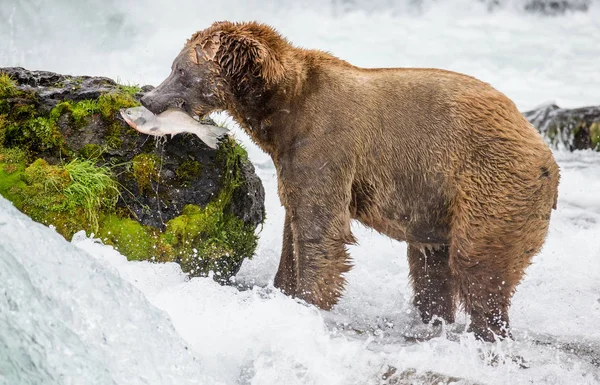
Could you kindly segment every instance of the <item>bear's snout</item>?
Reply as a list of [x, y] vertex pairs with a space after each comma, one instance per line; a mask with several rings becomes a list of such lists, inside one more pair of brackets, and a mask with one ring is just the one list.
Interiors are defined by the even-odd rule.
[[156, 89], [151, 91], [142, 97], [140, 101], [143, 106], [155, 114], [159, 114], [163, 112], [167, 109], [169, 104], [169, 100], [165, 96], [155, 92]]

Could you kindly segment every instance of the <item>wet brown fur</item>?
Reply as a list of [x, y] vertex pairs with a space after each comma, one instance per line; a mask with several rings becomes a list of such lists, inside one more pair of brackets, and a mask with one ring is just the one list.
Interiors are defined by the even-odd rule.
[[[288, 294], [302, 298], [324, 309], [331, 309], [344, 290], [344, 274], [352, 267], [345, 246], [355, 242], [349, 226], [352, 218], [394, 239], [408, 242], [408, 256], [415, 303], [426, 323], [436, 315], [452, 323], [456, 304], [460, 303], [471, 316], [471, 329], [484, 340], [507, 336], [509, 301], [533, 256], [540, 251], [547, 234], [551, 211], [556, 205], [559, 170], [547, 145], [506, 96], [473, 77], [438, 69], [394, 68], [362, 69], [321, 51], [296, 48], [265, 24], [219, 22], [191, 37], [184, 48], [189, 66], [206, 66], [218, 78], [215, 83], [221, 106], [231, 114], [257, 144], [272, 157], [278, 174], [279, 195], [286, 212], [281, 260], [274, 284]], [[198, 113], [209, 113], [205, 106], [193, 106]]]

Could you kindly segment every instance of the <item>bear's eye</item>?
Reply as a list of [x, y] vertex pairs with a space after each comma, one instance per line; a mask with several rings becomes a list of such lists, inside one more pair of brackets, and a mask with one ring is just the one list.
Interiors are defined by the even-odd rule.
[[179, 69], [179, 73], [182, 77], [183, 76], [185, 75], [185, 71], [183, 69]]

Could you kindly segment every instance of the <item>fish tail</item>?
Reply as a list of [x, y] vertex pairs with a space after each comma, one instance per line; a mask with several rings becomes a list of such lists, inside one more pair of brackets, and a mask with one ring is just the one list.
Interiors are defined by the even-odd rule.
[[216, 137], [215, 137], [209, 136], [211, 137], [207, 137], [203, 138], [203, 142], [208, 146], [213, 149], [217, 149], [218, 145], [218, 141], [217, 141]]
[[227, 129], [222, 127], [216, 126], [211, 126], [210, 130], [211, 134], [215, 136], [215, 137], [219, 137], [224, 135], [228, 133], [230, 131]]
[[221, 127], [215, 126], [211, 126], [206, 135], [202, 138], [205, 143], [210, 147], [214, 149], [216, 149], [218, 145], [218, 141], [220, 137], [221, 137], [229, 132], [230, 131], [226, 129]]

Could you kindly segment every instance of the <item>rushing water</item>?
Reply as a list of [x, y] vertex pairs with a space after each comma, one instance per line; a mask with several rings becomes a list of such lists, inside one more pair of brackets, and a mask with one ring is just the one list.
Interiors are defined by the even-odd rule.
[[[322, 312], [280, 295], [270, 284], [277, 267], [283, 217], [276, 191], [275, 171], [270, 160], [237, 127], [233, 128], [238, 139], [245, 144], [266, 188], [267, 217], [255, 259], [245, 262], [238, 277], [247, 290], [219, 286], [208, 279], [187, 279], [176, 266], [127, 261], [112, 249], [80, 236], [69, 245], [49, 229], [33, 225], [0, 198], [0, 384], [185, 384], [190, 383], [257, 384], [379, 384], [378, 378], [392, 365], [408, 379], [412, 369], [424, 384], [434, 382], [434, 372], [463, 379], [463, 383], [508, 384], [600, 384], [600, 237], [600, 155], [588, 152], [555, 154], [562, 168], [559, 209], [553, 216], [548, 242], [527, 273], [514, 298], [511, 315], [516, 341], [489, 346], [461, 333], [466, 317], [438, 337], [414, 343], [406, 335], [421, 329], [410, 301], [406, 247], [359, 226], [352, 227], [360, 242], [350, 250], [357, 266], [348, 274], [348, 288], [340, 304], [330, 312]], [[600, 5], [594, 1], [572, 1], [589, 7], [587, 11], [550, 16], [524, 10], [529, 1], [423, 0], [332, 1], [304, 0], [147, 1], [85, 0], [0, 0], [0, 66], [20, 66], [74, 74], [105, 75], [127, 82], [156, 85], [168, 74], [171, 62], [189, 35], [216, 20], [259, 20], [273, 25], [296, 45], [326, 50], [355, 64], [368, 67], [391, 66], [439, 67], [467, 73], [485, 80], [512, 98], [522, 111], [552, 100], [564, 108], [600, 103]], [[493, 357], [524, 357], [530, 369], [523, 369], [509, 358], [490, 366]]]

